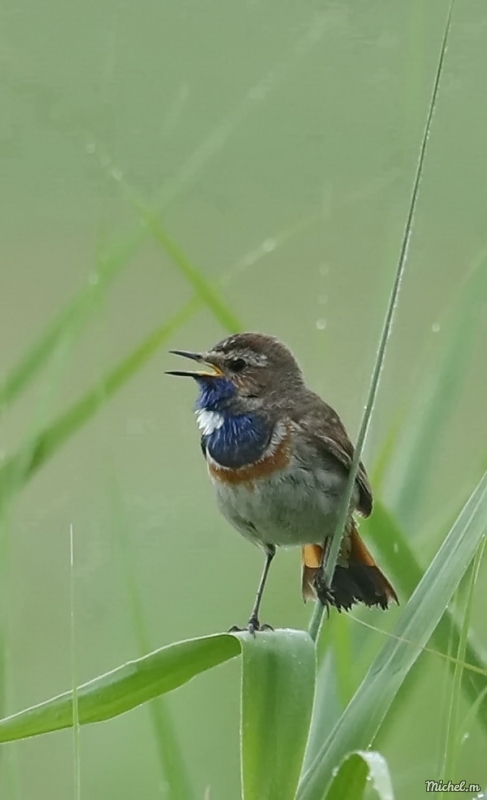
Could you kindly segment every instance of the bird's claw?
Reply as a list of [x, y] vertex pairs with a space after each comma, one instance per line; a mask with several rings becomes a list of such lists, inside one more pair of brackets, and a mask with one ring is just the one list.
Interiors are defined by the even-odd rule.
[[257, 632], [270, 631], [274, 631], [273, 627], [265, 623], [262, 625], [257, 617], [251, 617], [246, 627], [245, 628], [241, 628], [237, 626], [232, 626], [229, 630], [229, 632], [242, 632], [246, 631], [254, 637]]
[[333, 589], [327, 583], [321, 571], [316, 576], [314, 582], [314, 586], [318, 598], [325, 608], [328, 618], [330, 614], [330, 606], [335, 605], [335, 597]]

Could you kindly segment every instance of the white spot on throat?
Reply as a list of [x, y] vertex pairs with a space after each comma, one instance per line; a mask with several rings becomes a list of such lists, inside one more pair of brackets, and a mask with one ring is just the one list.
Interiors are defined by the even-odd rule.
[[210, 435], [224, 424], [224, 415], [218, 412], [205, 409], [199, 409], [196, 413], [196, 418], [198, 426], [203, 435]]

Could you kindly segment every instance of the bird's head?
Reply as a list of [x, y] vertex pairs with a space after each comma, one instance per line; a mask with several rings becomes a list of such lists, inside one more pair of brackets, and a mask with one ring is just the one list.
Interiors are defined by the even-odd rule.
[[299, 365], [289, 349], [273, 337], [257, 333], [241, 333], [226, 338], [206, 352], [196, 352], [176, 350], [170, 352], [198, 362], [203, 368], [194, 371], [184, 370], [171, 371], [167, 374], [192, 377], [198, 382], [200, 391], [197, 407], [201, 409], [216, 410], [227, 409], [236, 413], [244, 413], [250, 410], [257, 410], [267, 402], [276, 402], [283, 393], [298, 389], [303, 386], [303, 378]]

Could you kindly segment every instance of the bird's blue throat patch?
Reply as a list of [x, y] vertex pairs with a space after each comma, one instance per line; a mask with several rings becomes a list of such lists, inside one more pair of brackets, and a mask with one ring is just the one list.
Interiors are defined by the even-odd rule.
[[212, 378], [210, 380], [198, 379], [200, 391], [196, 406], [196, 412], [208, 412], [208, 419], [214, 420], [214, 425], [208, 425], [212, 430], [202, 432], [201, 443], [203, 453], [208, 452], [215, 461], [222, 466], [234, 469], [251, 464], [260, 459], [270, 442], [272, 435], [272, 426], [257, 413], [240, 414], [232, 411], [232, 400], [237, 394], [236, 386], [225, 378]]
[[220, 411], [227, 407], [231, 401], [237, 394], [236, 386], [229, 379], [216, 377], [206, 378], [203, 376], [195, 376], [198, 384], [199, 394], [196, 404], [196, 410]]

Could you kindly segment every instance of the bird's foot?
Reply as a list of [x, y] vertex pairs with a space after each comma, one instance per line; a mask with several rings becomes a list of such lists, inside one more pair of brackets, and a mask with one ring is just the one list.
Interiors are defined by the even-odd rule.
[[314, 587], [319, 600], [326, 609], [327, 617], [330, 615], [330, 607], [335, 605], [335, 597], [333, 589], [329, 586], [324, 577], [321, 570], [317, 574], [314, 580]]
[[245, 631], [249, 632], [253, 636], [255, 636], [256, 632], [269, 631], [274, 631], [273, 627], [265, 623], [261, 624], [258, 618], [253, 615], [249, 620], [248, 624], [245, 628], [241, 628], [237, 626], [232, 626], [228, 632], [241, 632]]

